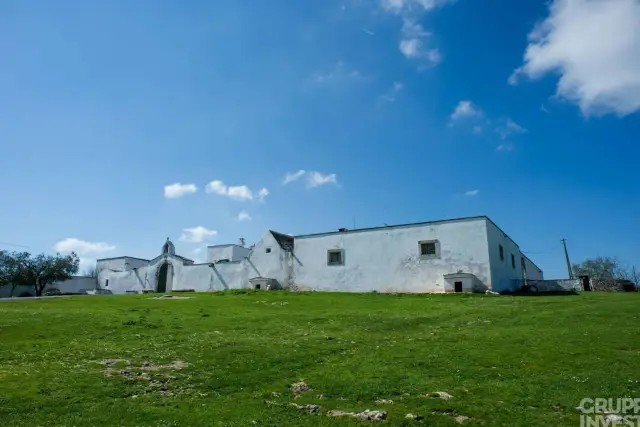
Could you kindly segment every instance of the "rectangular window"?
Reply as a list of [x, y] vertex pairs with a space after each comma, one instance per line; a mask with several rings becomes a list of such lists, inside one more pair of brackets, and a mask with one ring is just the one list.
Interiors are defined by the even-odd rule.
[[512, 253], [511, 256], [511, 260], [512, 268], [514, 269], [516, 268], [515, 257]]
[[437, 248], [436, 241], [423, 241], [419, 242], [420, 253], [420, 257], [423, 258], [427, 258], [436, 257], [437, 255]]
[[502, 245], [499, 245], [499, 252], [500, 260], [503, 261], [504, 261], [504, 249]]
[[267, 247], [265, 251], [267, 254], [271, 253], [271, 248], [269, 247], [268, 248]]
[[334, 265], [342, 265], [344, 264], [343, 255], [343, 251], [341, 250], [328, 250], [327, 253], [327, 264], [331, 266]]

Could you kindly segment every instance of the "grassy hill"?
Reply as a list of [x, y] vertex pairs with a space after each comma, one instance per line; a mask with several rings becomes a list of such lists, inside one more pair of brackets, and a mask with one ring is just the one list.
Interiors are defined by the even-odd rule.
[[[409, 413], [424, 417], [423, 426], [456, 426], [456, 416], [470, 417], [462, 425], [541, 426], [579, 425], [576, 408], [583, 397], [637, 397], [640, 383], [640, 353], [639, 320], [640, 295], [584, 293], [578, 296], [496, 297], [480, 295], [402, 295], [266, 292], [239, 294], [183, 294], [191, 299], [154, 299], [149, 295], [78, 297], [0, 303], [0, 426], [254, 426], [372, 425], [367, 421], [326, 416], [327, 411], [386, 410], [388, 425], [420, 425], [404, 417]], [[295, 396], [288, 386], [302, 380], [312, 389]], [[436, 390], [453, 395], [449, 400], [424, 397]], [[308, 404], [321, 405], [319, 412], [310, 413], [303, 407]], [[394, 403], [375, 403], [383, 398]]]

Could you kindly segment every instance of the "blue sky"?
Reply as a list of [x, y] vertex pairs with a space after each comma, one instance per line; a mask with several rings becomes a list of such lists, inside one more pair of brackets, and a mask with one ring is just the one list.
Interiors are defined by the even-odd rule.
[[216, 1], [162, 2], [114, 0], [107, 2], [6, 0], [0, 3], [0, 174], [0, 239], [3, 248], [39, 252], [76, 249], [87, 267], [96, 258], [123, 255], [153, 257], [167, 236], [172, 238], [180, 254], [199, 259], [206, 244], [235, 243], [240, 236], [252, 241], [268, 228], [295, 235], [353, 226], [364, 227], [487, 214], [552, 278], [566, 275], [560, 238], [567, 238], [572, 260], [598, 255], [616, 255], [623, 263], [640, 265], [640, 184], [637, 171], [640, 152], [640, 6], [635, 0], [567, 0], [514, 2], [505, 0], [428, 0]]

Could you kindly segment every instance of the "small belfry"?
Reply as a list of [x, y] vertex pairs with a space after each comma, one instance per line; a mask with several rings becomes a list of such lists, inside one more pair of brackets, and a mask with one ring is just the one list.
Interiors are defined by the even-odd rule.
[[175, 255], [175, 248], [174, 244], [170, 241], [169, 237], [167, 237], [166, 241], [163, 245], [162, 251], [162, 255]]

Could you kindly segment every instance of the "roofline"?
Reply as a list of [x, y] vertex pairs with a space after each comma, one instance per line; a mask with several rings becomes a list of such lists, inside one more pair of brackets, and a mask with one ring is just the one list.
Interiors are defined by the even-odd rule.
[[452, 222], [473, 221], [485, 219], [493, 223], [486, 215], [482, 215], [478, 216], [464, 217], [441, 220], [401, 224], [357, 229], [342, 231], [336, 231], [292, 236], [296, 239], [300, 238], [317, 237], [338, 234], [347, 234], [370, 231], [385, 229], [391, 229], [411, 227], [435, 224], [440, 224]]
[[518, 244], [505, 232], [493, 221], [489, 218], [485, 216], [486, 220], [492, 224], [495, 227], [508, 239], [520, 250], [520, 248]]
[[144, 259], [135, 257], [127, 256], [121, 256], [117, 257], [105, 258], [97, 259], [96, 262], [101, 261], [113, 260], [127, 258], [148, 262], [151, 260], [147, 259]]
[[207, 248], [219, 247], [223, 247], [234, 246], [245, 248], [246, 247], [236, 244], [220, 244], [218, 245], [208, 245]]
[[542, 269], [534, 262], [527, 256], [521, 251], [520, 250], [521, 256], [523, 256], [525, 258], [532, 264], [541, 272], [542, 272]]

